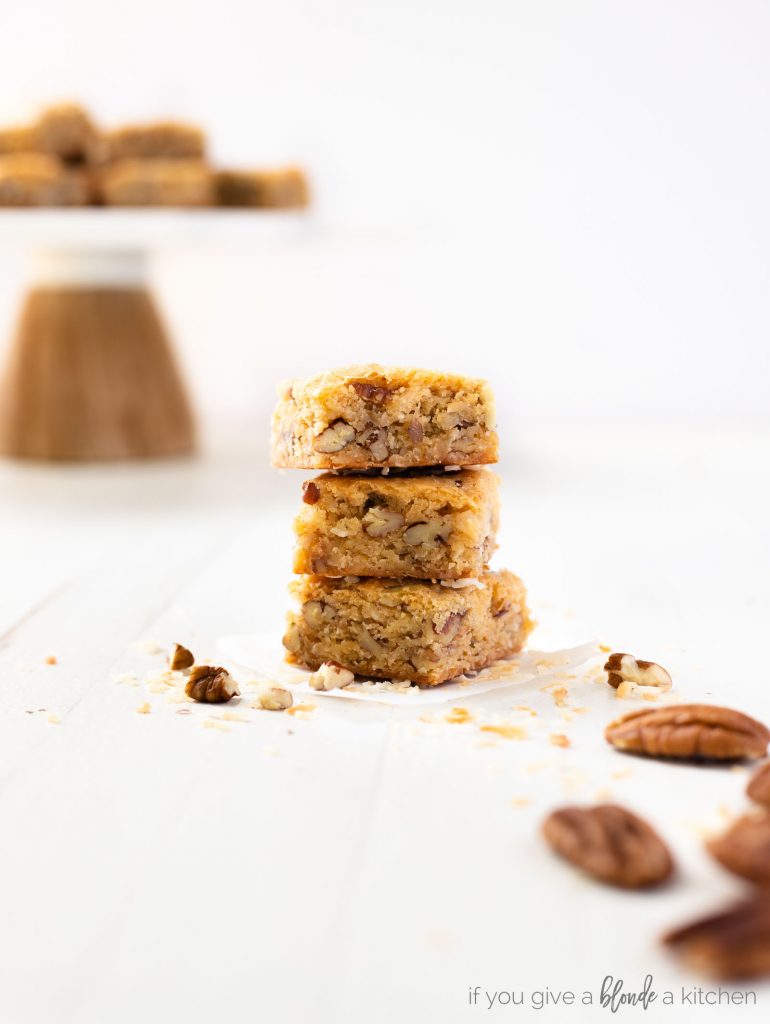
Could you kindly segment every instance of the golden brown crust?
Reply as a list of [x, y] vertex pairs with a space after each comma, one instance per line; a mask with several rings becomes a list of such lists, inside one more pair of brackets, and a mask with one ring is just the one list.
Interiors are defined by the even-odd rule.
[[315, 670], [324, 662], [332, 662], [368, 678], [407, 680], [426, 686], [436, 685], [465, 672], [475, 671], [522, 648], [531, 629], [522, 582], [508, 571], [484, 574], [475, 586], [456, 588], [421, 581], [349, 578], [329, 579], [316, 576], [300, 576], [290, 587], [300, 606], [299, 613], [290, 613], [284, 644], [289, 652], [287, 658]]
[[273, 419], [272, 464], [283, 468], [330, 469], [405, 468], [427, 466], [471, 466], [497, 462], [498, 448], [494, 401], [490, 387], [482, 380], [427, 370], [366, 364], [329, 371], [311, 379], [291, 381], [283, 385]]
[[96, 158], [99, 144], [99, 134], [87, 111], [77, 103], [62, 103], [44, 109], [34, 127], [37, 148], [44, 152], [54, 155], [66, 162], [82, 163]]
[[102, 171], [100, 182], [101, 195], [106, 205], [117, 206], [129, 206], [198, 207], [211, 205], [212, 193], [210, 169], [203, 163], [196, 160], [124, 160], [110, 165]]
[[221, 206], [243, 208], [267, 208], [280, 209], [303, 208], [310, 203], [309, 187], [304, 171], [296, 165], [282, 168], [255, 170], [221, 170], [214, 173], [214, 183], [217, 203]]
[[0, 155], [4, 155], [16, 153], [28, 153], [35, 152], [39, 147], [34, 125], [20, 125], [0, 129]]
[[87, 178], [79, 172], [67, 169], [54, 157], [40, 153], [18, 153], [0, 157], [0, 206], [20, 207], [41, 206], [81, 206], [87, 203], [89, 194]]
[[485, 470], [468, 470], [417, 476], [345, 476], [325, 474], [305, 484], [302, 509], [295, 521], [296, 542], [294, 572], [334, 576], [356, 575], [393, 578], [452, 579], [476, 577], [483, 573], [495, 548], [499, 508], [497, 476]]
[[105, 132], [103, 136], [103, 158], [110, 161], [126, 160], [171, 159], [202, 160], [205, 154], [205, 137], [203, 131], [195, 125], [172, 121], [163, 121], [152, 123], [127, 125]]
[[770, 734], [764, 725], [751, 717], [728, 708], [698, 704], [686, 704], [633, 712], [610, 724], [605, 731], [606, 740], [621, 751], [654, 757], [696, 760], [738, 760], [765, 756]]

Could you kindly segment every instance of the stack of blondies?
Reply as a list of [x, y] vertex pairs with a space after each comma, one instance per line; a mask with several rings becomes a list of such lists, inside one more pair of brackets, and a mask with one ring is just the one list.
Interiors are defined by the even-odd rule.
[[482, 668], [521, 649], [531, 628], [522, 581], [508, 571], [488, 572], [488, 562], [495, 548], [498, 519], [498, 477], [479, 466], [497, 461], [498, 442], [492, 393], [485, 381], [429, 371], [368, 365], [346, 368], [284, 385], [273, 421], [272, 460], [276, 467], [327, 470], [303, 485], [303, 508], [294, 525], [298, 539], [293, 570], [300, 576], [291, 586], [300, 610], [290, 613], [284, 644], [288, 660], [315, 670], [328, 662], [370, 679], [406, 680], [428, 687]]
[[129, 206], [298, 208], [309, 204], [308, 183], [301, 168], [217, 169], [209, 164], [205, 134], [198, 126], [172, 121], [131, 124], [112, 129], [100, 129], [85, 108], [76, 103], [63, 103], [47, 108], [32, 123], [0, 128], [0, 206]]

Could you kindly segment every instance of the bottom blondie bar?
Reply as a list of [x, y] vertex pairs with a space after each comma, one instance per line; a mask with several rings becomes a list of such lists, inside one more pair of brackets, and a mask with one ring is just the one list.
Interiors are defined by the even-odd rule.
[[368, 678], [408, 680], [423, 686], [434, 686], [469, 671], [475, 671], [522, 649], [531, 628], [522, 581], [508, 571], [486, 573], [476, 581], [463, 581], [464, 586], [451, 586], [414, 580], [347, 577], [340, 579], [305, 576], [293, 582], [290, 589], [301, 605], [298, 613], [290, 613], [284, 642], [288, 660], [315, 669], [328, 660]]
[[150, 159], [144, 160], [124, 160], [108, 166], [104, 171], [101, 181], [102, 196], [106, 205], [119, 206], [141, 206], [196, 207], [212, 205], [213, 194], [211, 174], [204, 162], [195, 160]]
[[229, 207], [246, 207], [286, 209], [306, 207], [310, 200], [308, 183], [303, 171], [297, 167], [287, 167], [270, 170], [223, 170], [215, 173], [215, 186], [219, 205]]
[[47, 206], [82, 206], [88, 202], [88, 185], [86, 177], [78, 172], [67, 169], [54, 157], [40, 153], [15, 153], [0, 157], [0, 206], [6, 207]]

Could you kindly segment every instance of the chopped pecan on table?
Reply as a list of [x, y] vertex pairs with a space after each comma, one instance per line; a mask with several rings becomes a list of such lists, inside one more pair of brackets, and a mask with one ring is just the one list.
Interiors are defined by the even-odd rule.
[[610, 724], [605, 731], [606, 740], [619, 750], [653, 757], [694, 760], [731, 761], [763, 757], [766, 753], [770, 732], [763, 724], [746, 715], [728, 708], [699, 704], [684, 704], [660, 708], [646, 709], [630, 713]]
[[669, 932], [663, 938], [663, 942], [678, 952], [691, 967], [725, 980], [749, 979], [770, 973], [770, 896], [764, 894], [732, 905], [720, 912], [705, 917]]
[[567, 807], [553, 812], [546, 820], [543, 827], [544, 836], [554, 851], [600, 881], [626, 888], [641, 888], [656, 885], [666, 880], [673, 872], [673, 862], [667, 847], [657, 834], [646, 822], [620, 806], [607, 804], [591, 807]]
[[257, 697], [257, 704], [261, 709], [274, 711], [279, 710], [285, 710], [289, 708], [293, 705], [293, 697], [290, 691], [282, 687], [275, 685], [267, 685], [262, 688]]
[[749, 781], [746, 792], [750, 799], [757, 803], [766, 807], [770, 808], [770, 762], [767, 762], [756, 770]]
[[198, 702], [209, 703], [225, 703], [239, 693], [238, 685], [226, 669], [207, 665], [199, 665], [192, 669], [184, 691], [189, 697]]
[[608, 674], [608, 684], [618, 691], [618, 696], [631, 696], [670, 691], [672, 685], [672, 679], [668, 672], [658, 664], [648, 661], [635, 659], [632, 655], [624, 653], [612, 653], [603, 667]]
[[187, 669], [192, 667], [195, 661], [193, 654], [185, 647], [177, 643], [169, 659], [169, 666], [171, 670], [178, 671]]
[[721, 835], [710, 840], [707, 844], [709, 851], [723, 866], [735, 874], [761, 885], [770, 885], [770, 815], [766, 812], [757, 812], [740, 817]]
[[314, 690], [326, 691], [337, 688], [343, 688], [353, 683], [355, 678], [354, 674], [337, 663], [331, 662], [324, 662], [309, 678], [309, 684]]

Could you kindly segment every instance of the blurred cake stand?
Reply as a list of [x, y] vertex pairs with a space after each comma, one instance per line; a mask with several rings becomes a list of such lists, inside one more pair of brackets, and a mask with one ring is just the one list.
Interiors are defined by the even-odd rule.
[[119, 209], [0, 210], [0, 245], [34, 253], [31, 287], [25, 297], [0, 390], [0, 453], [16, 457], [55, 460], [116, 459], [185, 454], [195, 449], [195, 424], [190, 404], [165, 328], [148, 283], [150, 253], [167, 246], [240, 243], [250, 245], [299, 236], [307, 230], [308, 214], [299, 212], [224, 210]]

